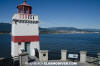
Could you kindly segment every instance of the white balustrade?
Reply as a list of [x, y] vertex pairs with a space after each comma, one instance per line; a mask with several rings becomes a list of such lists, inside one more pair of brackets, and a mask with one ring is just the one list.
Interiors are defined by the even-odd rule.
[[16, 19], [14, 20], [29, 20], [34, 21], [38, 21], [38, 16], [36, 15], [29, 14], [17, 13], [16, 15], [15, 13], [12, 19], [12, 20]]

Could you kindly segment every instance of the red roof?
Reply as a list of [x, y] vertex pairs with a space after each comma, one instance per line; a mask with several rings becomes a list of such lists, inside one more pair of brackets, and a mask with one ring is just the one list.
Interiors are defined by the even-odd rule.
[[23, 3], [17, 6], [17, 7], [22, 6], [26, 6], [31, 7], [29, 4], [28, 6], [25, 0]]

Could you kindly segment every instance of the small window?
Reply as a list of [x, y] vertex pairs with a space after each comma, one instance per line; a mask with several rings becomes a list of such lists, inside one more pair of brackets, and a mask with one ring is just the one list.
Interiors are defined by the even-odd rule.
[[46, 56], [46, 54], [43, 54], [43, 56]]
[[34, 15], [33, 18], [34, 20]]
[[30, 42], [25, 42], [25, 51], [27, 52], [31, 52], [29, 51], [30, 47]]
[[30, 44], [30, 42], [25, 42], [25, 44]]
[[20, 13], [23, 13], [23, 8], [21, 8], [20, 11]]
[[21, 42], [18, 42], [18, 45], [21, 45]]

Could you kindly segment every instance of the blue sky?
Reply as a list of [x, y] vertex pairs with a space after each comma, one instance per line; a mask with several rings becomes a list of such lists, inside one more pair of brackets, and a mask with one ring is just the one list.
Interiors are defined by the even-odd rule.
[[[100, 29], [100, 0], [27, 0], [27, 4], [31, 5], [32, 7], [32, 13], [35, 14], [39, 15], [40, 22], [39, 26], [40, 24], [40, 27], [70, 27], [85, 28], [93, 28]], [[17, 5], [22, 3], [24, 1], [22, 0], [17, 1], [15, 0], [0, 0], [0, 22], [9, 22], [10, 24], [11, 20], [11, 19], [14, 13], [17, 13], [17, 9], [16, 7]]]

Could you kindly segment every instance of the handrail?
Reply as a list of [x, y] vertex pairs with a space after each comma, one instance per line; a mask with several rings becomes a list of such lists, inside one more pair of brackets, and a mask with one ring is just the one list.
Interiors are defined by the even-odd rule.
[[37, 15], [27, 14], [21, 13], [17, 13], [16, 15], [15, 13], [12, 19], [13, 21], [13, 19], [22, 20], [27, 20], [38, 21], [38, 16]]

